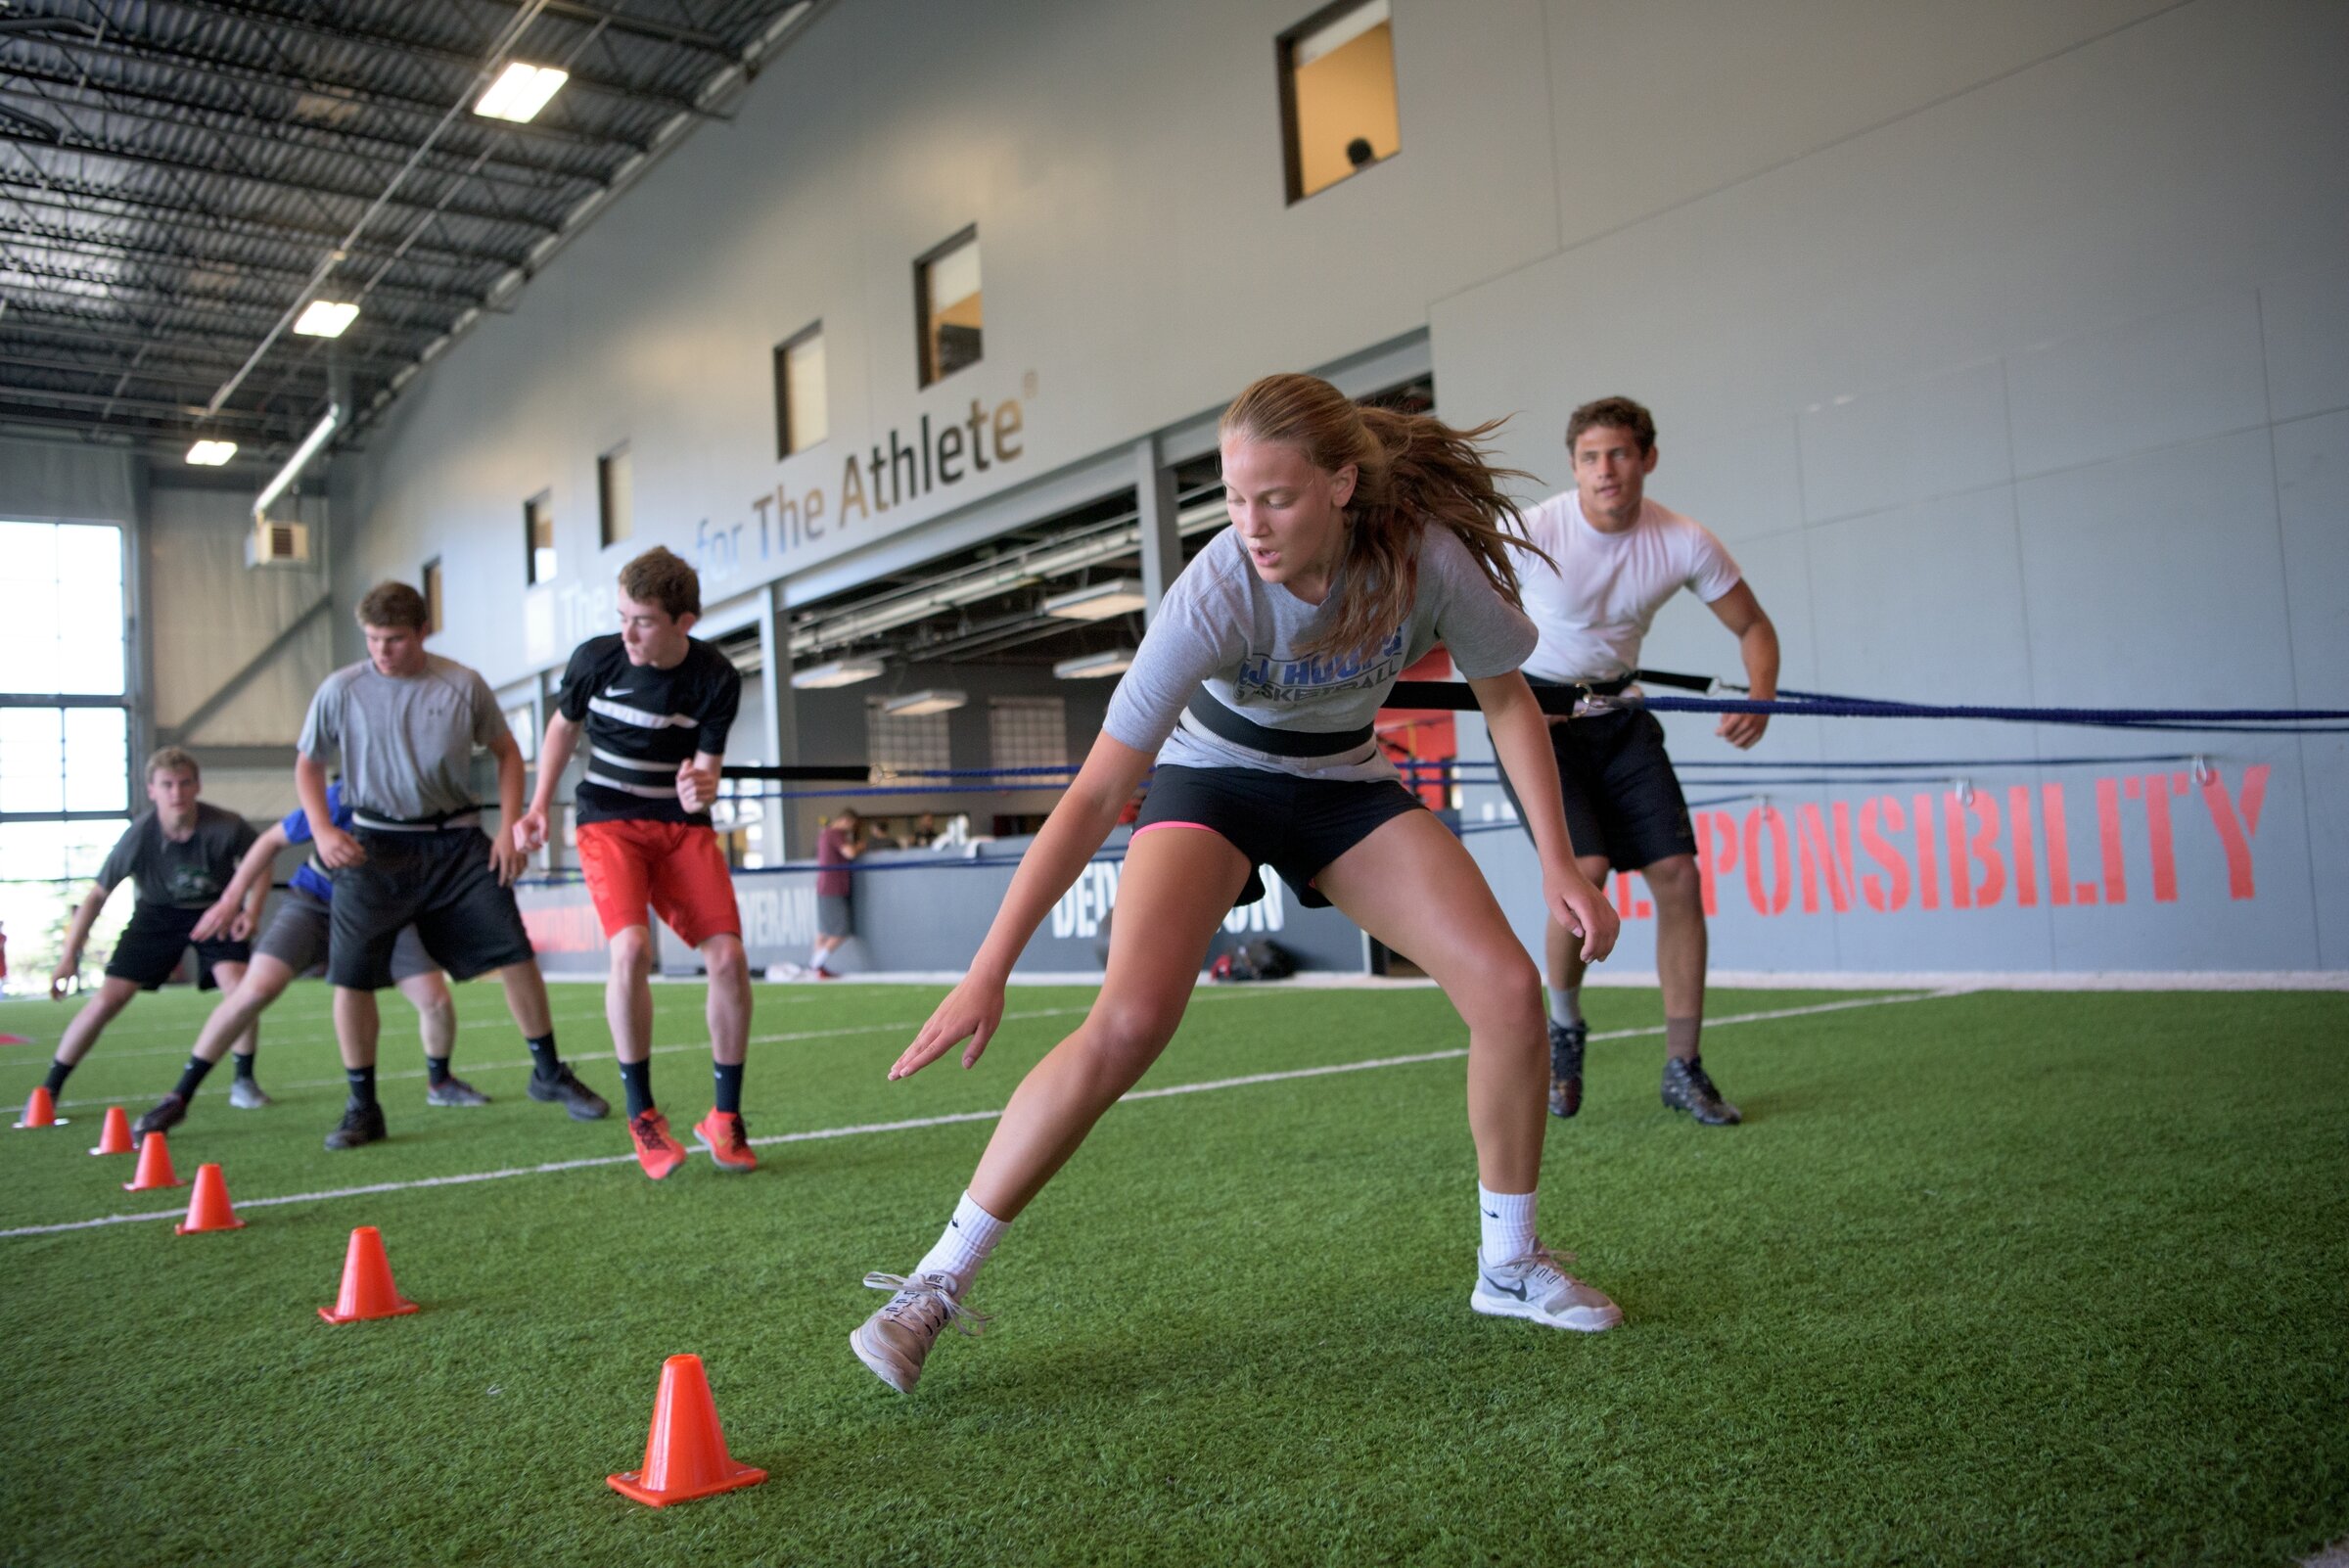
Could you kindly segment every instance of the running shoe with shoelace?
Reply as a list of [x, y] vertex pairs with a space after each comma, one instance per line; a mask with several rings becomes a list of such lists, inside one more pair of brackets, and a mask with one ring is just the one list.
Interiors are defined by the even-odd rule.
[[330, 1150], [345, 1149], [384, 1139], [389, 1135], [384, 1113], [379, 1102], [363, 1106], [347, 1103], [345, 1114], [338, 1128], [326, 1135], [323, 1146]]
[[1563, 1025], [1553, 1020], [1547, 1025], [1550, 1055], [1549, 1112], [1553, 1117], [1570, 1118], [1578, 1113], [1582, 1099], [1584, 1058], [1588, 1039], [1588, 1024]]
[[859, 1360], [883, 1381], [899, 1393], [910, 1394], [923, 1370], [923, 1364], [942, 1330], [950, 1324], [958, 1332], [974, 1338], [984, 1331], [988, 1318], [960, 1305], [953, 1277], [939, 1271], [906, 1277], [876, 1271], [865, 1275], [865, 1286], [894, 1292], [889, 1302], [851, 1334], [851, 1347]]
[[428, 1106], [446, 1108], [480, 1107], [491, 1103], [490, 1097], [464, 1080], [452, 1076], [438, 1084], [428, 1084], [426, 1102]]
[[1562, 1270], [1558, 1263], [1572, 1260], [1572, 1254], [1554, 1254], [1538, 1243], [1530, 1254], [1500, 1266], [1491, 1266], [1479, 1260], [1477, 1284], [1471, 1295], [1470, 1307], [1479, 1314], [1526, 1318], [1555, 1328], [1595, 1333], [1619, 1325], [1623, 1319], [1621, 1309], [1602, 1293]]
[[131, 1129], [134, 1139], [142, 1139], [151, 1132], [165, 1131], [183, 1121], [187, 1113], [187, 1102], [176, 1090], [167, 1093], [154, 1106], [133, 1122]]
[[749, 1144], [743, 1119], [738, 1113], [724, 1113], [714, 1109], [692, 1130], [696, 1137], [708, 1150], [718, 1170], [747, 1174], [758, 1167], [757, 1156]]
[[234, 1078], [231, 1083], [228, 1093], [228, 1102], [232, 1108], [243, 1110], [266, 1108], [273, 1104], [272, 1099], [259, 1086], [255, 1081], [250, 1078]]
[[648, 1177], [658, 1180], [667, 1177], [684, 1162], [685, 1152], [671, 1135], [665, 1115], [655, 1107], [629, 1118], [628, 1129], [639, 1163]]
[[562, 1103], [573, 1120], [600, 1120], [608, 1115], [609, 1104], [580, 1081], [568, 1063], [563, 1063], [551, 1076], [534, 1069], [527, 1083], [527, 1091], [532, 1100]]
[[1686, 1059], [1667, 1058], [1661, 1084], [1661, 1099], [1665, 1108], [1688, 1112], [1699, 1124], [1710, 1126], [1731, 1126], [1741, 1123], [1741, 1111], [1724, 1099], [1704, 1069], [1699, 1056]]

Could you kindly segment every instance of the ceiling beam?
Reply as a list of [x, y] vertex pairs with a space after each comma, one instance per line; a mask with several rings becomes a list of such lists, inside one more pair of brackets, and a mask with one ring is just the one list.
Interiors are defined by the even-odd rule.
[[[32, 177], [0, 170], [0, 199], [108, 219], [177, 224], [197, 220], [217, 232], [243, 231], [263, 242], [302, 247], [305, 254], [314, 254], [316, 242], [337, 243], [343, 236], [341, 231], [288, 219], [222, 212], [120, 193], [87, 181], [49, 176], [36, 168]], [[526, 265], [528, 254], [421, 243], [405, 249], [404, 256], [450, 268], [495, 268], [502, 271]], [[393, 245], [364, 240], [348, 248], [352, 256], [388, 257], [395, 254]], [[111, 212], [62, 200], [70, 195], [85, 203], [102, 203], [132, 209], [124, 212]]]
[[[98, 257], [110, 257], [255, 274], [306, 283], [310, 273], [307, 268], [280, 265], [215, 252], [138, 246], [110, 238], [22, 222], [13, 227], [14, 243], [28, 248]], [[438, 289], [410, 284], [387, 283], [376, 285], [371, 292], [422, 301], [486, 308], [486, 296], [453, 288]]]
[[[724, 38], [699, 29], [681, 26], [577, 0], [549, 0], [544, 9], [549, 14], [599, 23], [610, 31], [622, 32], [677, 46], [696, 49], [734, 61], [738, 52]], [[509, 9], [519, 9], [520, 0], [492, 0]]]
[[[234, 369], [251, 341], [250, 333], [221, 333], [199, 328], [178, 329], [167, 338], [146, 330], [110, 330], [106, 325], [39, 303], [12, 300], [5, 316], [0, 316], [0, 338], [21, 334], [40, 338], [99, 342], [172, 357], [194, 365]], [[343, 364], [357, 374], [390, 377], [413, 362], [413, 356], [382, 356], [357, 353], [348, 345], [340, 349]], [[294, 354], [322, 352], [320, 339], [280, 345], [277, 352]], [[219, 339], [238, 347], [221, 347], [215, 354], [186, 341], [192, 338]]]
[[0, 383], [0, 400], [23, 399], [68, 407], [119, 408], [160, 418], [178, 418], [195, 425], [226, 421], [293, 435], [302, 429], [305, 421], [297, 416], [267, 414], [259, 411], [229, 407], [208, 415], [202, 403], [181, 404], [102, 394], [73, 392]]
[[[262, 7], [226, 0], [160, 0], [175, 9], [247, 23], [277, 32], [314, 37], [344, 47], [360, 46], [388, 51], [463, 71], [468, 84], [484, 63], [479, 56], [458, 50], [348, 25], [331, 25], [309, 22]], [[718, 118], [688, 99], [593, 74], [574, 71], [566, 85], [673, 114], [684, 113], [707, 118]]]
[[[328, 182], [309, 176], [264, 173], [223, 167], [213, 162], [106, 145], [72, 133], [63, 133], [56, 141], [47, 141], [23, 132], [0, 129], [0, 142], [20, 149], [38, 148], [47, 153], [100, 159], [130, 165], [161, 168], [209, 178], [256, 185], [273, 192], [299, 191], [320, 197], [363, 203], [374, 203], [382, 193], [363, 187]], [[557, 224], [528, 213], [504, 211], [450, 202], [443, 208], [428, 201], [392, 196], [383, 205], [411, 211], [438, 210], [490, 224], [526, 228], [543, 237], [558, 232]], [[438, 178], [453, 179], [458, 177], [441, 173]]]
[[[173, 290], [152, 281], [112, 277], [103, 273], [31, 261], [15, 254], [16, 248], [25, 243], [0, 235], [0, 272], [37, 280], [36, 285], [54, 294], [100, 302], [106, 300], [144, 300], [169, 310], [212, 310], [224, 314], [244, 314], [264, 322], [275, 322], [288, 308], [282, 300], [262, 300], [206, 290]], [[444, 320], [414, 314], [368, 311], [359, 316], [367, 335], [380, 340], [388, 330], [435, 337], [447, 328]], [[443, 301], [444, 316], [451, 320], [466, 307], [461, 300]], [[76, 284], [105, 293], [93, 295], [55, 285]]]
[[[341, 100], [359, 108], [437, 121], [447, 112], [446, 103], [313, 74], [294, 75], [259, 68], [205, 51], [190, 41], [165, 48], [146, 45], [121, 33], [101, 42], [81, 39], [42, 38], [42, 44], [65, 52], [161, 67], [176, 74], [198, 74], [217, 80], [288, 95], [292, 100], [312, 96]], [[598, 134], [556, 125], [484, 120], [450, 128], [489, 141], [511, 139], [571, 147], [620, 159], [646, 151], [650, 143], [616, 134]]]
[[[357, 133], [265, 119], [251, 114], [186, 100], [150, 96], [68, 79], [52, 83], [71, 98], [0, 83], [0, 97], [41, 112], [54, 120], [69, 112], [131, 119], [181, 131], [195, 129], [216, 137], [231, 137], [279, 152], [292, 151], [348, 160], [376, 167], [397, 167], [406, 163], [413, 150], [392, 140]], [[528, 165], [522, 176], [488, 171], [501, 161], [493, 159], [479, 174], [467, 171], [468, 161], [439, 155], [429, 157], [419, 167], [430, 174], [512, 187], [543, 198], [555, 194], [555, 181], [598, 189], [603, 182], [594, 175], [548, 165]], [[128, 99], [143, 107], [127, 107], [116, 99]], [[244, 125], [217, 122], [242, 117]], [[169, 113], [151, 112], [146, 103]]]

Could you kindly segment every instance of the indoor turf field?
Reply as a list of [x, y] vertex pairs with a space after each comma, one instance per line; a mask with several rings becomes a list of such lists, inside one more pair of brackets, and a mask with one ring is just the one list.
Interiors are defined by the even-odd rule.
[[[745, 1110], [762, 1170], [723, 1176], [700, 1154], [659, 1186], [638, 1174], [620, 1119], [580, 1126], [521, 1094], [528, 1060], [490, 988], [460, 987], [457, 1070], [497, 1099], [486, 1110], [426, 1110], [412, 1017], [387, 996], [383, 1092], [392, 1140], [331, 1157], [318, 1148], [343, 1097], [319, 985], [301, 984], [264, 1020], [260, 1077], [276, 1106], [235, 1113], [216, 1073], [170, 1145], [181, 1177], [218, 1160], [248, 1229], [181, 1238], [157, 1220], [28, 1234], [26, 1227], [183, 1209], [188, 1193], [125, 1194], [131, 1160], [88, 1156], [108, 1102], [139, 1111], [172, 1084], [202, 1012], [184, 990], [135, 1002], [66, 1086], [63, 1130], [0, 1133], [0, 1293], [8, 1335], [0, 1558], [8, 1563], [1951, 1562], [2288, 1563], [2349, 1533], [2349, 995], [1715, 992], [1707, 1061], [1748, 1125], [1701, 1130], [1658, 1108], [1655, 992], [1598, 991], [1585, 1112], [1550, 1130], [1542, 1231], [1627, 1311], [1623, 1329], [1591, 1338], [1470, 1314], [1474, 1183], [1457, 1055], [1465, 1038], [1433, 990], [1207, 990], [1144, 1091], [1117, 1110], [1006, 1241], [972, 1297], [995, 1321], [984, 1341], [944, 1338], [914, 1398], [888, 1392], [847, 1351], [847, 1334], [881, 1300], [860, 1275], [908, 1268], [942, 1224], [1020, 1071], [1075, 1021], [1087, 992], [1025, 987], [981, 1068], [883, 1082], [935, 987], [760, 987]], [[735, 1456], [772, 1471], [765, 1486], [655, 1512], [621, 1499], [603, 1477], [638, 1465], [663, 1358], [701, 1355]], [[660, 987], [656, 1089], [680, 1129], [709, 1105], [699, 986]], [[415, 1315], [335, 1328], [320, 1321], [353, 1225], [378, 1225]], [[0, 1027], [40, 1042], [0, 1048], [0, 1099], [23, 1103], [66, 1012], [38, 1000], [0, 1003]], [[596, 1088], [618, 1099], [596, 986], [555, 988], [563, 1045]]]

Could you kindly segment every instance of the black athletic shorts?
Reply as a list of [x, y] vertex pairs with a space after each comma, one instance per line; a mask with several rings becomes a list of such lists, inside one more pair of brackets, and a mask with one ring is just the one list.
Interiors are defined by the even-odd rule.
[[212, 966], [222, 962], [249, 963], [251, 951], [248, 942], [219, 939], [191, 944], [190, 933], [207, 911], [139, 902], [104, 969], [107, 977], [128, 981], [146, 990], [157, 990], [173, 974], [186, 947], [195, 945], [198, 955], [198, 989], [218, 989]]
[[379, 990], [394, 984], [392, 956], [403, 928], [413, 925], [428, 954], [456, 981], [535, 957], [511, 888], [500, 886], [489, 857], [490, 842], [477, 827], [411, 832], [361, 829], [355, 835], [367, 857], [363, 863], [336, 870], [328, 967], [331, 984], [348, 989]]
[[1189, 826], [1217, 831], [1253, 863], [1250, 875], [1234, 906], [1256, 902], [1266, 892], [1258, 867], [1269, 865], [1309, 907], [1326, 907], [1330, 901], [1313, 886], [1317, 874], [1390, 819], [1425, 806], [1397, 780], [1343, 781], [1319, 780], [1249, 767], [1204, 768], [1161, 764], [1157, 769], [1133, 830], [1134, 838], [1155, 827]]
[[[1569, 832], [1578, 857], [1603, 854], [1615, 870], [1636, 870], [1673, 855], [1694, 854], [1697, 848], [1687, 806], [1665, 749], [1663, 725], [1655, 715], [1638, 707], [1581, 716], [1548, 727]], [[1502, 782], [1522, 820], [1525, 810], [1503, 768]]]

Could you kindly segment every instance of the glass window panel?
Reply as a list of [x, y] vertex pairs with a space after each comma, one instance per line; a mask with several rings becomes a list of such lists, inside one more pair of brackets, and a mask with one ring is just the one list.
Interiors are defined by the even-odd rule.
[[983, 321], [979, 245], [974, 231], [952, 242], [917, 264], [917, 295], [922, 307], [922, 385], [929, 385], [982, 358]]
[[828, 434], [824, 340], [819, 324], [778, 349], [782, 360], [779, 388], [783, 400], [783, 453], [787, 456], [805, 450], [824, 440]]
[[119, 811], [127, 808], [127, 711], [116, 708], [67, 709], [64, 714], [64, 765], [66, 809], [73, 811]]
[[0, 709], [0, 813], [59, 812], [66, 809], [63, 760], [63, 711], [56, 709]]
[[122, 530], [107, 525], [60, 525], [0, 522], [0, 578], [17, 591], [0, 633], [0, 689], [34, 694], [57, 693], [118, 695], [125, 691], [125, 628], [122, 600]]
[[[4, 985], [19, 993], [43, 992], [59, 952], [66, 924], [107, 854], [127, 825], [123, 820], [76, 822], [0, 822], [0, 866], [6, 866], [9, 880], [0, 883], [0, 924], [8, 937], [12, 976]], [[96, 923], [80, 968], [85, 982], [93, 985], [131, 910], [132, 900], [126, 897], [112, 899]]]
[[633, 530], [632, 459], [627, 448], [623, 447], [599, 457], [599, 499], [601, 514], [601, 542], [607, 546], [631, 538]]
[[1313, 195], [1400, 151], [1400, 133], [1389, 0], [1366, 0], [1282, 39], [1290, 201]]
[[528, 560], [528, 581], [531, 584], [551, 581], [556, 572], [555, 530], [550, 495], [542, 495], [525, 502]]

